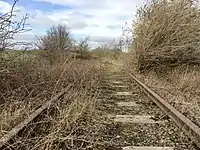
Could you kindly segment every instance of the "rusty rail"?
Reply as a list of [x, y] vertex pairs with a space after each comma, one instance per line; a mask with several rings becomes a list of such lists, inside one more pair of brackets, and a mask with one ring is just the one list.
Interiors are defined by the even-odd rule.
[[51, 104], [65, 94], [67, 90], [65, 88], [65, 90], [59, 93], [54, 97], [50, 100], [45, 103], [39, 108], [31, 114], [30, 115], [29, 117], [16, 126], [10, 131], [0, 139], [0, 149], [4, 146], [6, 146], [7, 142], [8, 142], [15, 136], [25, 127], [30, 123], [43, 112], [49, 108]]
[[200, 147], [200, 128], [196, 125], [190, 120], [182, 114], [167, 102], [152, 90], [135, 77], [131, 74], [129, 72], [129, 74], [133, 79], [146, 94], [158, 105], [160, 109], [166, 113], [176, 124], [176, 125], [184, 131], [188, 136], [196, 145], [199, 149]]

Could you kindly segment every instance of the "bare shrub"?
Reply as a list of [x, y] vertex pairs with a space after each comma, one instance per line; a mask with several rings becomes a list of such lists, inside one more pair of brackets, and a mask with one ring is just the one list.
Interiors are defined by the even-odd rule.
[[50, 62], [51, 64], [61, 55], [63, 55], [63, 52], [66, 52], [72, 49], [72, 38], [71, 40], [69, 29], [64, 25], [56, 25], [58, 26], [53, 26], [49, 29], [46, 31], [46, 35], [37, 38], [37, 42], [35, 43], [39, 50], [44, 50], [46, 51], [42, 54], [43, 58], [47, 58]]
[[49, 29], [46, 31], [46, 35], [42, 36], [44, 37], [39, 37], [37, 42], [36, 45], [39, 49], [44, 50], [45, 50], [49, 51], [53, 53], [60, 52], [68, 50], [70, 50], [72, 44], [71, 41], [69, 29], [64, 25], [56, 25], [58, 26], [53, 26]]
[[134, 37], [132, 52], [136, 56], [137, 64], [137, 68], [141, 70], [146, 69], [152, 67], [156, 68], [160, 68], [185, 64], [189, 64], [193, 65], [200, 64], [200, 25], [200, 16], [199, 7], [195, 0], [177, 0], [173, 1], [161, 0], [154, 0], [138, 10], [137, 15], [137, 19], [133, 26], [133, 39]]
[[92, 58], [90, 50], [89, 42], [89, 38], [87, 36], [86, 38], [76, 43], [78, 44], [75, 46], [74, 47], [76, 54], [77, 52], [76, 58], [83, 59], [91, 59]]

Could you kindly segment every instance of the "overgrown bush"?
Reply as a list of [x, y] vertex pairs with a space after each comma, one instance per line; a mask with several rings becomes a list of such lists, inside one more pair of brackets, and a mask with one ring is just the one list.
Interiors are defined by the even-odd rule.
[[90, 39], [86, 38], [77, 43], [76, 47], [75, 45], [74, 47], [76, 54], [76, 58], [81, 59], [92, 59], [91, 52], [88, 50], [90, 49], [89, 44], [89, 40]]
[[63, 57], [63, 52], [65, 52], [69, 51], [73, 48], [72, 43], [72, 39], [70, 35], [69, 28], [68, 30], [67, 26], [63, 25], [59, 24], [61, 25], [53, 26], [47, 30], [45, 35], [41, 37], [38, 37], [36, 44], [36, 45], [40, 50], [44, 50], [44, 51], [41, 56], [46, 59], [49, 60], [50, 63], [53, 64], [55, 60], [59, 58], [62, 54]]
[[58, 26], [53, 26], [49, 29], [47, 30], [45, 35], [41, 37], [39, 37], [37, 42], [36, 45], [39, 49], [48, 50], [46, 51], [55, 52], [60, 52], [70, 50], [72, 45], [71, 40], [69, 29], [64, 25], [56, 25]]
[[172, 67], [181, 65], [185, 64], [190, 65], [200, 65], [200, 11], [199, 6], [195, 0], [176, 0], [172, 1], [166, 0], [154, 0], [149, 3], [143, 7], [138, 10], [137, 15], [137, 19], [133, 25], [133, 29], [132, 33], [134, 38], [132, 46], [132, 52], [136, 58], [137, 64], [137, 68], [140, 70], [145, 70], [151, 68], [157, 68]]

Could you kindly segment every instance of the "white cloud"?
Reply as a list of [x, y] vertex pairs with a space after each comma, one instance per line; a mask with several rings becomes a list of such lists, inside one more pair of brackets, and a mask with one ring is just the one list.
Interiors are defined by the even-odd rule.
[[[35, 40], [35, 36], [34, 36], [33, 32], [29, 31], [27, 32], [16, 34], [15, 34], [14, 38], [16, 39], [12, 41], [14, 41], [14, 42], [18, 41], [31, 42]], [[13, 22], [16, 22], [14, 21], [18, 22], [23, 18], [26, 13], [26, 9], [21, 6], [17, 6], [17, 4], [14, 9], [12, 18], [10, 19], [13, 19]], [[6, 2], [2, 1], [0, 1], [0, 15], [5, 14], [10, 12], [12, 8], [12, 5]], [[12, 25], [15, 26], [17, 26], [17, 24]], [[28, 27], [25, 29], [29, 29]]]
[[0, 1], [0, 13], [4, 13], [2, 14], [9, 12], [11, 9], [11, 5], [6, 2], [2, 1]]
[[[143, 1], [123, 0], [103, 0], [99, 1], [89, 0], [36, 0], [38, 1], [42, 1], [49, 2], [53, 4], [58, 4], [64, 6], [70, 7], [73, 8], [69, 10], [65, 10], [54, 12], [52, 12], [47, 15], [46, 16], [50, 17], [53, 21], [54, 22], [64, 23], [68, 25], [70, 27], [73, 34], [81, 35], [90, 36], [92, 41], [98, 41], [96, 38], [94, 39], [91, 37], [100, 37], [99, 41], [103, 41], [102, 40], [102, 37], [105, 37], [105, 41], [108, 41], [108, 39], [118, 38], [122, 33], [122, 27], [124, 26], [125, 22], [126, 21], [130, 23], [133, 18], [135, 14], [137, 9], [136, 6], [141, 6], [142, 2]], [[76, 28], [76, 26], [80, 26], [80, 28]]]
[[[89, 36], [91, 41], [100, 43], [104, 41], [110, 41], [114, 38], [118, 39], [122, 32], [122, 27], [126, 21], [130, 24], [136, 12], [136, 6], [141, 6], [143, 2], [138, 0], [103, 0], [99, 1], [95, 0], [34, 0], [36, 1], [47, 2], [64, 6], [70, 7], [70, 9], [54, 10], [47, 12], [43, 10], [29, 10], [27, 11], [25, 7], [20, 9], [24, 12], [28, 11], [31, 17], [28, 21], [34, 29], [34, 34], [40, 34], [52, 25], [61, 24], [59, 23], [66, 24], [70, 29], [71, 33], [77, 37], [79, 36], [83, 37], [84, 36]], [[5, 2], [0, 1], [0, 11], [2, 7], [5, 12], [9, 9], [9, 4]], [[40, 28], [37, 33], [37, 28]]]
[[15, 38], [20, 41], [24, 41], [31, 42], [36, 40], [36, 38], [32, 31], [29, 31], [21, 34], [17, 34], [16, 33]]

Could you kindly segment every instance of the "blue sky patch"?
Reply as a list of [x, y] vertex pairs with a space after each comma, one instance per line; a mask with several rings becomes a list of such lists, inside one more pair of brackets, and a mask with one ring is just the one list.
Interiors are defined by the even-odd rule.
[[[56, 4], [52, 4], [47, 2], [43, 2], [31, 0], [20, 0], [17, 2], [17, 6], [18, 5], [22, 6], [29, 10], [30, 9], [36, 9], [48, 12], [52, 11], [61, 10], [71, 10], [71, 8], [67, 6], [58, 5]], [[1, 1], [7, 2], [11, 4], [13, 3], [13, 0], [3, 0]]]

